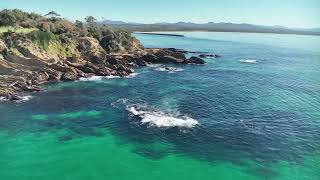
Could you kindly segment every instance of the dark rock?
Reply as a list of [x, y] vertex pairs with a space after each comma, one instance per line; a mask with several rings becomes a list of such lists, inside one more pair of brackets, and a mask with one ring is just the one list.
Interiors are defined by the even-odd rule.
[[171, 56], [161, 56], [163, 57], [159, 57], [157, 61], [157, 63], [173, 63], [180, 64], [178, 63], [183, 63], [186, 61], [183, 59], [178, 58]]
[[47, 72], [49, 76], [48, 81], [51, 82], [59, 82], [61, 78], [62, 74], [62, 72], [51, 69], [46, 71]]
[[47, 81], [49, 78], [49, 74], [46, 72], [37, 72], [33, 74], [32, 77], [32, 82], [35, 84], [41, 84], [47, 82]]
[[173, 51], [166, 49], [160, 49], [159, 51], [154, 54], [159, 57], [168, 56], [174, 57], [178, 59], [182, 59], [185, 60], [186, 58], [184, 54], [185, 53], [182, 53], [177, 51]]
[[110, 58], [105, 61], [107, 62], [111, 65], [119, 64], [118, 60], [115, 58]]
[[131, 72], [130, 69], [131, 68], [126, 67], [123, 65], [119, 65], [117, 69], [119, 71]]
[[70, 72], [63, 73], [63, 76], [62, 74], [61, 80], [66, 81], [74, 81], [79, 79], [78, 74], [72, 71], [68, 71]]
[[21, 101], [22, 99], [22, 97], [17, 95], [18, 94], [11, 94], [9, 99], [15, 101]]
[[134, 63], [138, 66], [147, 66], [147, 62], [142, 58], [137, 58], [139, 59], [136, 59]]
[[31, 85], [33, 86], [26, 86], [22, 89], [25, 91], [34, 92], [39, 92], [44, 90], [39, 86]]
[[99, 64], [103, 63], [103, 62], [102, 58], [101, 58], [97, 56], [92, 56], [89, 58], [91, 63], [95, 64]]
[[157, 57], [156, 55], [152, 54], [148, 54], [143, 56], [138, 60], [141, 62], [145, 62], [156, 63], [158, 58]]
[[202, 59], [194, 56], [192, 57], [189, 59], [188, 58], [189, 63], [200, 64], [205, 64], [205, 61]]
[[75, 56], [71, 56], [73, 57], [69, 57], [68, 56], [67, 61], [73, 63], [78, 63], [79, 62], [79, 58]]
[[67, 72], [71, 70], [71, 68], [70, 67], [59, 64], [52, 64], [48, 65], [48, 67], [49, 68], [62, 72]]
[[112, 70], [108, 68], [105, 68], [98, 70], [95, 74], [99, 76], [110, 76], [112, 71]]
[[218, 58], [222, 56], [215, 54], [214, 54], [200, 54], [199, 57], [202, 58]]

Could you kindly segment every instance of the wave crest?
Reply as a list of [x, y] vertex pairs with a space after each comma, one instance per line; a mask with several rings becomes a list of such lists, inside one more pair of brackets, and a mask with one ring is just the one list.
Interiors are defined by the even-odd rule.
[[256, 64], [257, 62], [257, 60], [251, 59], [242, 59], [238, 61], [242, 63], [252, 64]]
[[192, 128], [198, 125], [198, 121], [194, 119], [187, 116], [181, 116], [177, 114], [166, 113], [161, 111], [152, 111], [144, 110], [137, 106], [132, 106], [127, 108], [128, 111], [134, 116], [140, 119], [142, 124], [149, 124], [149, 125], [161, 128], [180, 127], [188, 128]]
[[181, 68], [167, 67], [159, 67], [154, 70], [158, 71], [172, 73], [174, 73], [182, 71], [183, 71], [185, 70]]
[[[80, 78], [79, 81], [99, 81], [109, 79], [122, 78], [119, 76], [109, 75], [111, 76], [93, 76], [86, 78]], [[137, 73], [133, 73], [129, 75], [124, 77], [125, 78], [132, 78], [137, 76], [139, 74]]]
[[20, 101], [19, 99], [17, 102], [25, 102], [30, 100], [34, 97], [33, 96], [27, 95], [26, 96], [22, 96]]

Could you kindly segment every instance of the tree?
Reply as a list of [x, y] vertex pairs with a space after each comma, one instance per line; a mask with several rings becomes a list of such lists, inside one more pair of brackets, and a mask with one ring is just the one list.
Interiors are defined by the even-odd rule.
[[0, 12], [0, 26], [14, 26], [27, 28], [36, 27], [38, 20], [42, 18], [40, 15], [33, 13], [28, 13], [21, 11], [23, 10], [16, 9], [8, 10], [10, 9], [5, 9], [1, 11]]
[[11, 10], [4, 10], [0, 12], [0, 26], [15, 26], [17, 22], [17, 18], [16, 17]]
[[43, 16], [57, 17], [61, 16], [61, 15], [54, 11], [50, 11], [50, 12]]
[[90, 25], [91, 23], [91, 25], [95, 23], [96, 19], [95, 17], [91, 16], [87, 16], [85, 19], [88, 24]]

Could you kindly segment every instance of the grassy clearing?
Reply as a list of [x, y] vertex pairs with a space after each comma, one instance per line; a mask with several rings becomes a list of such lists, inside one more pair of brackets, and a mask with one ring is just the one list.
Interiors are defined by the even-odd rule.
[[30, 32], [38, 30], [35, 28], [22, 28], [6, 27], [0, 27], [0, 34], [10, 31], [18, 33], [30, 33]]

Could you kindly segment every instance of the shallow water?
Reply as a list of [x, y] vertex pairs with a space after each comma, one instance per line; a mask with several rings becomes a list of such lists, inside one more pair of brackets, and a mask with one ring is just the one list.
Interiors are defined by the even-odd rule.
[[[146, 47], [171, 47], [202, 51], [208, 51], [222, 55], [220, 59], [207, 59], [207, 65], [185, 65], [181, 66], [169, 65], [155, 66], [138, 69], [135, 78], [94, 78], [83, 81], [54, 84], [48, 86], [46, 92], [31, 94], [32, 98], [27, 101], [16, 103], [1, 101], [0, 106], [0, 179], [141, 179], [246, 179], [299, 180], [304, 179], [315, 180], [320, 179], [320, 66], [319, 37], [311, 36], [229, 33], [198, 33], [192, 32], [183, 37], [173, 37], [146, 35], [136, 35]], [[152, 117], [145, 122], [127, 107], [140, 107]], [[167, 66], [181, 70], [173, 73], [159, 70]], [[197, 122], [194, 126], [183, 126], [187, 117]], [[244, 59], [257, 60], [254, 64], [239, 62]], [[161, 124], [153, 123], [160, 115], [162, 119]], [[173, 127], [163, 126], [168, 121]]]

